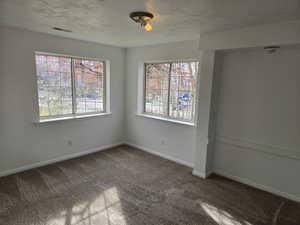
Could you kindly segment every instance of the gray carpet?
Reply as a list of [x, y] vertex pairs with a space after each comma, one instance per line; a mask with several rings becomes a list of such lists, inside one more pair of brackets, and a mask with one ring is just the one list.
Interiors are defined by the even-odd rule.
[[174, 225], [179, 224], [192, 225], [197, 224], [210, 225], [300, 225], [300, 204], [282, 198], [215, 175], [205, 181], [190, 174], [192, 169], [127, 146], [122, 146], [115, 148], [67, 161], [9, 176], [0, 178], [0, 225], [122, 225]]

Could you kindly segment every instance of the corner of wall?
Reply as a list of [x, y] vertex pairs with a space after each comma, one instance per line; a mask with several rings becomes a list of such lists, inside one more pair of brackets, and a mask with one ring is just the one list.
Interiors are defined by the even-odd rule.
[[127, 101], [127, 87], [128, 67], [128, 54], [129, 48], [124, 48], [124, 53], [125, 51], [124, 58], [124, 91], [123, 96], [124, 106], [123, 113], [124, 111], [123, 118], [123, 140], [125, 144], [128, 140], [127, 134], [128, 132], [128, 122], [127, 124], [128, 118]]

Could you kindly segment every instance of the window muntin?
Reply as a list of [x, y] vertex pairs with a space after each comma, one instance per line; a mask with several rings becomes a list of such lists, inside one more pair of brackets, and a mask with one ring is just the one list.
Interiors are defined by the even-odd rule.
[[40, 118], [51, 118], [78, 115], [100, 113], [105, 111], [105, 61], [93, 59], [84, 59], [82, 58], [36, 53], [36, 65], [39, 107], [39, 114]]
[[194, 121], [196, 99], [197, 79], [199, 62], [195, 61], [187, 61], [185, 62], [152, 63], [145, 63], [145, 76], [144, 105], [144, 113], [168, 118], [183, 121]]

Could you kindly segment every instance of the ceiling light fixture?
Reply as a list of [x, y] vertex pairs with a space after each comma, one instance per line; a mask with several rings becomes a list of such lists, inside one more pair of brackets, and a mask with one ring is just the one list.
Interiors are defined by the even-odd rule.
[[154, 15], [152, 13], [139, 11], [137, 12], [133, 12], [129, 15], [131, 19], [137, 23], [140, 23], [143, 28], [147, 31], [151, 31], [153, 29], [151, 24], [148, 22], [154, 18]]

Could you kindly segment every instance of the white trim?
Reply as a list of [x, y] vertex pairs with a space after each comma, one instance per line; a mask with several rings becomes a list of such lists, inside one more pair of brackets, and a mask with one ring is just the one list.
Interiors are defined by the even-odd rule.
[[[200, 72], [201, 64], [201, 57], [200, 57], [196, 59], [187, 58], [189, 59], [171, 60], [170, 59], [164, 60], [151, 60], [139, 61], [138, 64], [138, 73], [137, 94], [137, 111], [136, 115], [139, 116], [143, 116], [149, 118], [157, 119], [165, 121], [173, 122], [181, 124], [193, 126], [197, 126], [196, 117], [197, 119], [198, 111], [198, 95], [200, 75], [199, 70]], [[192, 120], [191, 121], [187, 121], [175, 119], [169, 116], [161, 116], [153, 114], [153, 115], [145, 112], [145, 64], [149, 64], [154, 63], [152, 64], [167, 63], [171, 63], [174, 62], [174, 63], [181, 62], [197, 62], [199, 63], [198, 68], [197, 81], [196, 92], [195, 107], [194, 116]]]
[[229, 137], [221, 136], [217, 136], [216, 139], [216, 143], [222, 143], [227, 144], [241, 148], [250, 150], [263, 152], [266, 153], [275, 155], [280, 157], [284, 157], [293, 159], [300, 160], [300, 152], [295, 149], [287, 148], [285, 147], [259, 143], [255, 141], [243, 138]]
[[110, 114], [111, 112], [111, 79], [111, 67], [110, 62], [109, 60], [105, 60], [105, 67], [104, 86], [105, 84], [104, 89], [105, 101], [104, 108], [106, 113]]
[[196, 124], [192, 122], [188, 122], [180, 120], [173, 119], [157, 116], [147, 114], [143, 113], [138, 113], [140, 114], [136, 114], [136, 116], [140, 116], [142, 117], [155, 119], [169, 122], [180, 124], [191, 126], [196, 126]]
[[58, 162], [63, 161], [74, 158], [89, 154], [105, 150], [110, 148], [115, 147], [122, 145], [123, 145], [123, 142], [118, 142], [120, 143], [111, 144], [96, 148], [90, 148], [90, 149], [75, 153], [69, 154], [64, 155], [56, 158], [38, 162], [36, 163], [30, 164], [13, 169], [6, 170], [4, 171], [0, 171], [0, 177], [1, 177], [13, 174], [40, 167], [44, 166]]
[[214, 171], [209, 171], [205, 173], [198, 171], [194, 169], [192, 172], [193, 175], [201, 178], [204, 179], [208, 178], [213, 172]]
[[193, 168], [193, 163], [182, 160], [172, 156], [167, 155], [163, 153], [157, 152], [159, 151], [155, 151], [149, 148], [134, 144], [129, 142], [127, 142], [123, 143], [129, 146], [134, 147], [136, 148], [144, 151], [161, 157], [167, 159], [171, 161], [173, 161], [179, 164]]
[[85, 118], [96, 117], [103, 116], [107, 116], [112, 114], [110, 113], [97, 113], [95, 114], [90, 114], [78, 115], [74, 115], [62, 117], [57, 117], [41, 119], [33, 123], [35, 123], [39, 124], [44, 123], [55, 122], [69, 120]]
[[[300, 197], [275, 189], [271, 187], [255, 183], [254, 181], [234, 175], [228, 173], [218, 169], [214, 169], [211, 171], [209, 171], [205, 174], [194, 169], [192, 173], [194, 175], [201, 178], [205, 179], [209, 177], [213, 173], [230, 179], [247, 185], [251, 186], [255, 188], [269, 192], [269, 193], [277, 195], [297, 202], [300, 202]], [[193, 168], [193, 163], [178, 159], [172, 156], [167, 155], [163, 153], [158, 152], [151, 149], [127, 142], [124, 143], [124, 144], [137, 148], [144, 151], [161, 157], [175, 162], [189, 167]]]
[[168, 63], [175, 62], [173, 63], [189, 62], [200, 62], [201, 58], [202, 57], [200, 57], [196, 58], [176, 59], [171, 59], [155, 60], [147, 60], [143, 61], [143, 64], [147, 63], [150, 64], [159, 64]]
[[[71, 154], [64, 155], [53, 159], [38, 162], [13, 169], [8, 170], [4, 171], [0, 171], [0, 177], [2, 177], [32, 169], [63, 161], [74, 158], [105, 150], [111, 148], [123, 145], [124, 144], [134, 147], [141, 150], [161, 157], [175, 162], [179, 164], [193, 168], [193, 163], [188, 162], [184, 160], [178, 159], [172, 156], [167, 155], [163, 153], [158, 152], [151, 149], [147, 148], [128, 142], [119, 142], [114, 144], [104, 146], [97, 148], [93, 148], [83, 151]], [[205, 174], [194, 169], [192, 173], [194, 175], [204, 179], [208, 177], [213, 173], [233, 180], [253, 187], [262, 190], [281, 196], [285, 198], [293, 200], [300, 203], [300, 198], [294, 195], [286, 193], [270, 187], [264, 185], [258, 184], [246, 178], [244, 178], [222, 171], [224, 170], [215, 169], [212, 171], [210, 171]]]
[[92, 60], [103, 61], [103, 62], [108, 60], [104, 59], [91, 57], [79, 56], [77, 56], [64, 54], [56, 53], [45, 52], [39, 51], [34, 51], [35, 55], [42, 55], [53, 56], [57, 56], [69, 58], [81, 59], [86, 60]]
[[225, 177], [238, 182], [248, 185], [261, 190], [266, 191], [273, 194], [278, 195], [285, 198], [295, 201], [300, 203], [300, 197], [275, 189], [271, 187], [260, 184], [257, 183], [246, 178], [241, 177], [225, 172], [223, 171], [225, 170], [214, 169], [213, 172], [214, 173], [221, 176]]
[[[34, 52], [35, 76], [35, 81], [36, 79], [35, 86], [34, 107], [36, 112], [34, 113], [34, 117], [33, 122], [37, 123], [49, 122], [73, 119], [90, 117], [97, 116], [107, 115], [111, 114], [110, 103], [110, 60], [104, 59], [95, 58], [78, 56], [67, 55], [54, 53], [50, 53], [44, 52], [36, 51]], [[72, 89], [72, 113], [67, 115], [51, 116], [41, 117], [39, 111], [39, 98], [37, 77], [37, 73], [36, 56], [38, 55], [54, 56], [61, 57], [66, 57], [71, 59], [71, 67]], [[73, 67], [74, 67], [73, 63], [74, 63], [73, 59], [91, 60], [103, 62], [104, 66], [103, 93], [103, 111], [99, 112], [85, 113], [76, 113], [75, 110], [76, 106], [76, 102], [74, 96], [76, 93], [76, 89], [74, 83], [74, 74]]]

